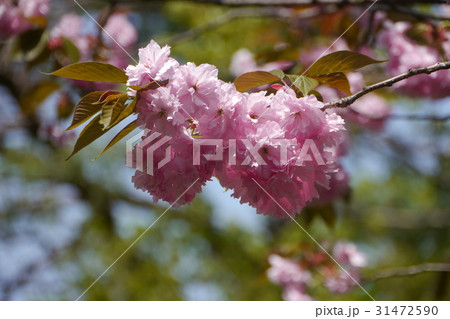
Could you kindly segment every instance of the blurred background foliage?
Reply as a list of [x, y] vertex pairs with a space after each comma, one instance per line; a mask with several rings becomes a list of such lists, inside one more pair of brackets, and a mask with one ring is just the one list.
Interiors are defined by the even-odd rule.
[[[167, 203], [153, 203], [150, 197], [133, 189], [130, 179], [133, 170], [124, 166], [124, 144], [119, 144], [97, 161], [90, 162], [106, 142], [97, 142], [66, 162], [74, 138], [64, 132], [57, 136], [46, 134], [46, 128], [58, 129], [66, 127], [74, 104], [82, 93], [65, 82], [42, 74], [55, 69], [55, 53], [44, 50], [31, 58], [26, 55], [38, 46], [44, 33], [40, 29], [1, 42], [0, 165], [0, 300], [73, 300], [82, 294], [167, 207]], [[351, 177], [351, 193], [327, 206], [307, 208], [297, 219], [326, 249], [339, 239], [354, 242], [368, 256], [369, 264], [363, 271], [362, 285], [378, 300], [450, 300], [448, 272], [422, 272], [400, 277], [401, 269], [417, 265], [450, 262], [449, 208], [450, 200], [449, 122], [391, 119], [379, 133], [359, 127], [350, 127], [351, 147], [343, 162]], [[265, 273], [268, 267], [267, 257], [272, 253], [297, 257], [320, 250], [293, 221], [257, 215], [249, 206], [242, 206], [215, 182], [211, 182], [192, 205], [168, 211], [82, 298], [88, 300], [281, 300], [281, 288], [268, 281]], [[335, 12], [308, 20], [273, 17], [257, 8], [253, 11], [192, 2], [150, 2], [131, 1], [117, 4], [130, 12], [132, 21], [139, 31], [139, 46], [143, 46], [153, 38], [161, 44], [171, 44], [173, 56], [181, 62], [209, 63], [218, 66], [220, 79], [232, 81], [233, 77], [228, 70], [232, 54], [240, 48], [248, 48], [260, 63], [283, 59], [296, 59], [301, 52], [316, 44], [326, 44], [341, 34], [351, 23], [355, 8], [350, 6], [338, 7]], [[402, 98], [386, 91], [385, 97], [390, 99], [394, 112], [433, 115], [450, 113], [449, 99], [433, 102]], [[347, 294], [334, 295], [326, 290], [320, 277], [309, 294], [319, 300], [368, 300], [368, 296], [357, 287]], [[52, 26], [62, 13], [73, 12], [83, 15], [83, 11], [71, 0], [53, 1], [48, 23]], [[355, 25], [344, 37], [354, 49], [367, 31]], [[102, 1], [79, 1], [96, 17], [109, 4]], [[377, 65], [362, 72], [367, 80], [380, 79]], [[243, 17], [230, 19], [219, 25], [214, 22], [237, 13]], [[381, 279], [386, 270], [392, 270], [391, 275]]]

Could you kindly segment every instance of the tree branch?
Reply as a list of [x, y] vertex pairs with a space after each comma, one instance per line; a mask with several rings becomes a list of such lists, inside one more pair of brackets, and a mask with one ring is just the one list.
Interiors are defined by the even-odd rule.
[[446, 263], [427, 263], [425, 264], [417, 265], [404, 268], [389, 269], [383, 270], [376, 275], [368, 279], [369, 282], [373, 282], [382, 279], [401, 276], [408, 276], [422, 273], [427, 272], [450, 272], [450, 264]]
[[450, 115], [448, 115], [441, 117], [433, 115], [428, 115], [408, 114], [393, 114], [389, 116], [389, 119], [411, 120], [424, 121], [440, 122], [444, 122], [450, 120]]
[[[359, 5], [365, 5], [374, 3], [377, 0], [170, 0], [165, 2], [189, 1], [191, 2], [208, 3], [229, 6], [247, 6], [251, 5], [258, 6], [299, 6], [322, 5], [340, 5], [344, 4]], [[417, 4], [446, 4], [448, 0], [378, 0], [377, 3], [384, 4], [408, 5]], [[151, 0], [148, 2], [157, 2], [162, 0]]]
[[375, 90], [387, 87], [390, 87], [394, 84], [410, 77], [415, 76], [421, 74], [430, 74], [437, 71], [441, 70], [450, 69], [450, 61], [445, 62], [440, 62], [428, 67], [421, 68], [415, 69], [411, 69], [407, 72], [402, 74], [378, 83], [368, 86], [364, 88], [360, 91], [350, 96], [343, 98], [339, 100], [327, 103], [324, 105], [324, 109], [335, 108], [344, 108], [352, 104], [358, 99], [363, 96]]
[[398, 6], [394, 4], [390, 4], [392, 5], [388, 5], [384, 6], [384, 5], [377, 7], [377, 9], [385, 11], [393, 10], [394, 11], [400, 13], [404, 15], [413, 17], [418, 20], [420, 21], [435, 20], [439, 21], [446, 20], [450, 20], [449, 16], [440, 15], [436, 15], [431, 13], [426, 13], [406, 7], [407, 6]]
[[231, 10], [210, 22], [191, 29], [176, 35], [167, 40], [166, 43], [172, 46], [182, 41], [191, 40], [199, 36], [203, 33], [219, 27], [236, 19], [245, 18], [255, 18], [268, 17], [281, 19], [282, 21], [286, 21], [292, 18], [307, 19], [319, 16], [323, 13], [313, 9], [306, 9], [299, 14], [295, 13], [289, 9], [283, 8], [270, 7], [266, 8], [239, 8]]

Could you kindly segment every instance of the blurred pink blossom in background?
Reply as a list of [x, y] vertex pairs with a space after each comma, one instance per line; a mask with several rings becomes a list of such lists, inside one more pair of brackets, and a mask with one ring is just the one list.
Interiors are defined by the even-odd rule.
[[91, 37], [83, 33], [83, 28], [84, 24], [81, 16], [73, 13], [64, 14], [56, 25], [51, 29], [50, 34], [49, 45], [51, 49], [55, 49], [63, 45], [63, 38], [67, 39], [73, 42], [74, 45], [78, 48], [80, 55], [80, 60], [86, 60], [90, 58], [90, 52], [93, 40]]
[[35, 17], [41, 17], [45, 16], [49, 13], [50, 9], [50, 0], [19, 0], [18, 5], [24, 17], [28, 18]]
[[12, 0], [3, 0], [0, 4], [0, 38], [5, 38], [20, 34], [33, 28], [34, 24], [31, 20], [33, 18], [38, 18], [46, 16], [50, 10], [50, 0], [19, 0], [16, 6]]
[[330, 291], [334, 293], [345, 293], [352, 289], [356, 285], [355, 280], [360, 281], [360, 274], [359, 270], [367, 265], [367, 257], [359, 250], [355, 244], [341, 241], [336, 243], [333, 249], [333, 256], [337, 263], [345, 269], [345, 271], [338, 266], [328, 270], [325, 284]]
[[[367, 260], [365, 255], [352, 243], [340, 241], [334, 245], [332, 256], [334, 260], [329, 259], [322, 252], [313, 254], [307, 253], [301, 262], [288, 258], [284, 258], [275, 254], [269, 255], [268, 260], [270, 267], [266, 273], [270, 281], [283, 287], [283, 300], [313, 300], [307, 293], [307, 289], [315, 286], [314, 282], [316, 277], [312, 274], [320, 274], [320, 279], [330, 292], [340, 294], [349, 292], [361, 278], [360, 269], [367, 265]], [[306, 270], [301, 264], [309, 265]]]
[[309, 271], [301, 268], [298, 262], [280, 256], [275, 254], [269, 256], [268, 260], [271, 267], [267, 271], [267, 276], [272, 282], [283, 286], [283, 299], [289, 301], [306, 301], [313, 300], [306, 292], [306, 286], [313, 280]]
[[238, 76], [244, 73], [256, 71], [271, 71], [277, 69], [285, 70], [292, 66], [293, 63], [289, 61], [276, 61], [267, 63], [263, 65], [258, 65], [254, 58], [254, 56], [248, 49], [242, 48], [237, 51], [233, 54], [230, 66], [230, 73], [235, 76]]
[[[128, 16], [123, 13], [117, 13], [110, 15], [99, 40], [96, 33], [88, 29], [82, 16], [73, 13], [69, 13], [62, 16], [58, 23], [50, 31], [49, 47], [53, 50], [57, 50], [63, 47], [64, 39], [68, 39], [75, 45], [79, 52], [81, 62], [95, 59], [115, 66], [122, 69], [126, 68], [130, 61], [130, 57], [127, 52], [132, 50], [137, 41], [138, 36], [137, 31], [132, 23], [128, 20]], [[102, 83], [91, 83], [83, 81], [71, 81], [77, 86], [86, 90], [103, 90], [112, 89], [114, 85]]]
[[[379, 44], [387, 50], [389, 55], [389, 61], [387, 65], [387, 69], [390, 76], [395, 76], [406, 72], [410, 69], [425, 67], [432, 65], [443, 60], [437, 49], [430, 46], [420, 45], [414, 42], [406, 36], [406, 32], [412, 27], [408, 22], [396, 22], [386, 21], [384, 24], [384, 30], [379, 34], [378, 39]], [[443, 98], [450, 95], [450, 70], [441, 70], [428, 75], [424, 74], [411, 77], [397, 83], [392, 86], [400, 93], [413, 97], [417, 97], [433, 99]], [[444, 38], [442, 46], [448, 60], [450, 57], [450, 33], [446, 32], [441, 35]]]

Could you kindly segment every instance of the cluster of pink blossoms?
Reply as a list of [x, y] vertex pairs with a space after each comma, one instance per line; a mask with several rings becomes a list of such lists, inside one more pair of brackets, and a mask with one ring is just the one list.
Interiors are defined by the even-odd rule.
[[346, 242], [337, 242], [333, 249], [333, 257], [345, 270], [345, 271], [338, 266], [327, 268], [325, 272], [326, 276], [325, 286], [333, 293], [345, 293], [352, 289], [356, 285], [355, 281], [359, 281], [361, 277], [360, 274], [360, 269], [367, 265], [367, 257], [359, 250], [355, 244]]
[[[324, 253], [317, 253], [312, 255], [313, 260], [305, 261], [305, 264], [309, 264], [309, 271], [302, 266], [300, 262], [274, 254], [269, 256], [268, 260], [271, 267], [267, 271], [267, 276], [270, 281], [283, 287], [283, 299], [289, 301], [303, 301], [314, 300], [308, 294], [308, 287], [313, 285], [313, 278], [312, 271], [325, 275], [325, 285], [331, 293], [345, 293], [351, 290], [357, 284], [354, 282], [360, 280], [360, 269], [366, 266], [367, 262], [366, 256], [352, 243], [344, 242], [337, 242], [333, 249], [333, 258], [340, 264], [332, 263], [324, 263], [327, 258]], [[339, 265], [343, 267], [346, 271], [345, 273]]]
[[[318, 187], [329, 188], [331, 176], [338, 171], [338, 150], [344, 139], [344, 121], [337, 114], [327, 114], [322, 111], [323, 104], [313, 96], [297, 98], [293, 90], [284, 88], [271, 95], [264, 91], [255, 93], [242, 93], [237, 91], [233, 84], [218, 80], [218, 70], [212, 65], [204, 64], [197, 66], [192, 63], [181, 65], [170, 56], [170, 47], [162, 47], [152, 40], [149, 45], [139, 51], [139, 64], [126, 69], [129, 87], [144, 86], [154, 80], [161, 81], [161, 87], [138, 91], [137, 98], [138, 126], [148, 130], [142, 141], [135, 146], [133, 155], [143, 154], [143, 162], [148, 163], [145, 150], [149, 145], [147, 138], [156, 132], [171, 138], [163, 147], [156, 149], [152, 158], [153, 176], [138, 170], [133, 178], [136, 187], [150, 193], [156, 200], [161, 199], [179, 205], [191, 202], [204, 184], [215, 175], [223, 186], [233, 190], [233, 196], [256, 208], [259, 213], [288, 218], [286, 212], [293, 215], [299, 213], [306, 204], [318, 196]], [[194, 144], [201, 144], [198, 162], [193, 161]], [[219, 150], [208, 141], [212, 139], [221, 141], [224, 149]], [[169, 155], [168, 163], [158, 168], [158, 163]], [[211, 156], [221, 156], [220, 160], [211, 160]], [[137, 94], [131, 88], [131, 94]]]
[[299, 263], [293, 260], [273, 254], [269, 256], [268, 260], [271, 267], [267, 271], [267, 278], [274, 283], [283, 286], [283, 299], [289, 301], [307, 301], [314, 300], [306, 293], [307, 285], [312, 282], [312, 278], [311, 273], [307, 270], [302, 268]]
[[[33, 28], [33, 24], [32, 19], [39, 18], [46, 16], [50, 10], [50, 0], [20, 0], [16, 1], [8, 0], [2, 0], [0, 4], [0, 38], [6, 38], [15, 35], [20, 34]], [[13, 3], [17, 2], [17, 4]]]
[[[389, 57], [389, 61], [387, 66], [390, 76], [395, 76], [406, 72], [410, 69], [425, 67], [432, 65], [443, 60], [441, 55], [437, 49], [431, 46], [419, 45], [407, 37], [406, 32], [411, 28], [411, 24], [406, 22], [400, 22], [394, 23], [387, 20], [384, 24], [384, 30], [379, 34], [378, 41], [380, 45], [388, 50]], [[408, 78], [395, 84], [394, 87], [400, 93], [413, 97], [417, 97], [437, 99], [446, 97], [450, 95], [450, 70], [441, 70], [428, 75], [423, 74]], [[440, 35], [442, 38], [442, 47], [447, 59], [450, 59], [450, 32], [445, 32]]]

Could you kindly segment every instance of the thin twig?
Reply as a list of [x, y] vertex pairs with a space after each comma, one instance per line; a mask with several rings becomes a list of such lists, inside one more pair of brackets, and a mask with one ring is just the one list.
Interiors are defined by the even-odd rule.
[[[293, 17], [292, 11], [284, 8], [240, 8], [229, 11], [223, 15], [207, 23], [178, 34], [170, 38], [166, 43], [173, 46], [173, 45], [182, 41], [192, 40], [207, 31], [210, 31], [223, 25], [233, 20], [243, 18], [253, 18], [266, 17], [279, 18], [285, 20]], [[317, 13], [314, 13], [314, 16], [317, 16]]]
[[430, 74], [437, 71], [441, 70], [450, 69], [450, 61], [445, 62], [440, 62], [428, 67], [419, 68], [415, 69], [411, 69], [407, 72], [389, 79], [383, 81], [363, 88], [362, 90], [350, 96], [341, 99], [336, 101], [329, 102], [324, 105], [324, 109], [335, 108], [344, 108], [352, 104], [358, 99], [363, 96], [371, 92], [382, 88], [389, 87], [396, 83], [408, 78], [414, 76], [421, 74]]
[[[251, 5], [256, 6], [299, 6], [322, 5], [340, 5], [344, 4], [357, 5], [369, 5], [375, 2], [377, 0], [149, 0], [145, 2], [190, 2], [207, 3], [228, 6], [247, 6]], [[382, 3], [387, 4], [394, 3], [398, 5], [427, 4], [446, 4], [448, 0], [378, 0], [378, 3]]]
[[389, 116], [389, 119], [412, 120], [425, 121], [440, 122], [444, 122], [450, 120], [450, 115], [448, 115], [441, 117], [433, 115], [429, 115], [409, 114], [393, 114]]
[[412, 9], [406, 6], [399, 6], [395, 4], [391, 4], [393, 5], [385, 6], [380, 6], [379, 9], [385, 11], [393, 10], [393, 11], [409, 16], [413, 17], [418, 20], [420, 21], [435, 20], [439, 21], [450, 20], [450, 16], [437, 15], [430, 13], [426, 13], [418, 11], [414, 9]]
[[435, 115], [417, 114], [390, 114], [385, 116], [379, 117], [372, 117], [366, 114], [361, 113], [354, 109], [350, 108], [349, 107], [349, 111], [367, 119], [373, 121], [385, 121], [386, 119], [393, 120], [409, 120], [422, 121], [441, 122], [445, 122], [449, 120], [450, 120], [450, 115], [440, 116]]
[[100, 49], [104, 46], [102, 37], [103, 35], [103, 31], [110, 17], [114, 14], [116, 3], [113, 1], [101, 12], [98, 18], [97, 23], [98, 27], [97, 34], [97, 40], [95, 45], [93, 49], [93, 53], [92, 55], [96, 61], [99, 57], [100, 59], [99, 53]]
[[389, 269], [383, 270], [374, 276], [368, 279], [367, 281], [372, 282], [379, 280], [393, 277], [406, 276], [414, 275], [426, 272], [450, 272], [450, 263], [425, 263], [427, 264], [416, 265], [408, 267], [403, 268]]

